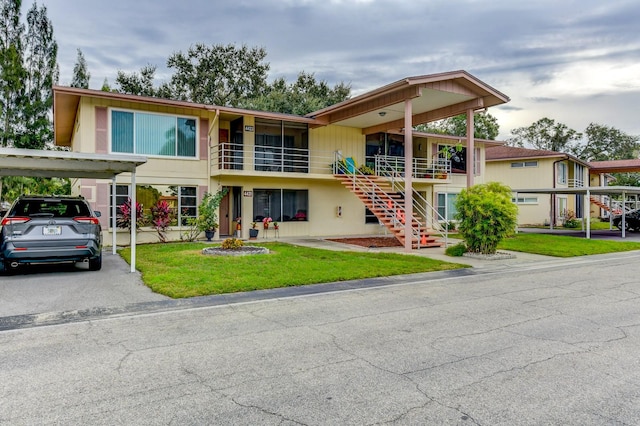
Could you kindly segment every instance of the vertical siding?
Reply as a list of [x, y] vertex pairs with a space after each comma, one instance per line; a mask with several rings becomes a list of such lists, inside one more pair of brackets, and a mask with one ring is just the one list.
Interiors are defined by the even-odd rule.
[[208, 137], [209, 119], [203, 118], [199, 120], [200, 124], [199, 131], [199, 154], [201, 160], [207, 160], [208, 156]]
[[108, 112], [107, 108], [103, 107], [95, 107], [95, 152], [100, 154], [104, 154], [108, 153]]

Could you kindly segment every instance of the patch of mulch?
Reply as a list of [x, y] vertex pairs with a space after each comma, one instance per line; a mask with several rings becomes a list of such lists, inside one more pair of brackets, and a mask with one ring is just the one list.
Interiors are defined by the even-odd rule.
[[344, 244], [348, 244], [371, 248], [384, 247], [402, 247], [402, 244], [394, 237], [362, 237], [360, 238], [342, 238], [328, 239], [326, 240]]

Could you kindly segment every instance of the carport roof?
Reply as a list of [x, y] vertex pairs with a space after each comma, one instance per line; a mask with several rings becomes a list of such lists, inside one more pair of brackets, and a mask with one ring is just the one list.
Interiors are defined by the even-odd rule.
[[109, 179], [121, 173], [127, 172], [134, 173], [137, 167], [147, 162], [146, 156], [95, 154], [61, 151], [5, 148], [0, 148], [0, 176], [58, 177], [69, 178], [82, 178]]
[[541, 188], [533, 189], [535, 188], [519, 189], [511, 189], [512, 192], [522, 194], [577, 194], [586, 194], [587, 190], [591, 195], [631, 194], [640, 194], [640, 187], [618, 186], [600, 186], [596, 187], [583, 187], [561, 188]]

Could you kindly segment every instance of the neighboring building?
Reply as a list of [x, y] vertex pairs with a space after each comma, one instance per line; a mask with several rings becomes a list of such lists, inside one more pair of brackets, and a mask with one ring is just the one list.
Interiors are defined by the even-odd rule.
[[[514, 189], [573, 188], [586, 186], [589, 178], [589, 164], [571, 155], [553, 151], [504, 146], [499, 146], [486, 149], [486, 167], [485, 180], [490, 181], [497, 181], [505, 184]], [[554, 225], [561, 225], [566, 216], [573, 214], [577, 218], [583, 218], [585, 214], [584, 196], [573, 194], [557, 194], [527, 193], [522, 191], [514, 195], [514, 201], [518, 206], [518, 225], [532, 225], [549, 224], [551, 217]]]
[[[54, 87], [55, 145], [68, 147], [71, 151], [114, 155], [129, 154], [145, 155], [149, 160], [136, 171], [136, 196], [146, 209], [159, 200], [167, 200], [178, 214], [171, 232], [172, 239], [179, 239], [188, 218], [197, 216], [197, 207], [205, 192], [215, 192], [222, 188], [230, 190], [220, 206], [219, 237], [233, 235], [238, 227], [237, 218], [242, 218], [240, 235], [247, 239], [251, 223], [269, 217], [280, 223], [279, 236], [373, 235], [391, 231], [408, 248], [435, 244], [430, 235], [446, 216], [452, 216], [451, 202], [462, 188], [487, 181], [484, 168], [485, 148], [502, 144], [490, 141], [416, 133], [404, 135], [403, 128], [465, 113], [473, 129], [473, 112], [507, 102], [507, 97], [464, 71], [407, 78], [303, 117], [65, 87]], [[102, 215], [105, 233], [110, 233], [111, 181], [79, 179], [72, 182], [73, 192], [84, 195]], [[116, 205], [124, 204], [131, 191], [131, 177], [124, 173], [115, 180]], [[350, 173], [363, 164], [374, 170], [375, 177]], [[140, 241], [156, 241], [155, 234], [149, 229], [139, 233]], [[412, 179], [405, 178], [406, 164], [411, 164]], [[412, 194], [406, 206], [401, 192]], [[118, 242], [128, 244], [128, 235], [122, 235]]]

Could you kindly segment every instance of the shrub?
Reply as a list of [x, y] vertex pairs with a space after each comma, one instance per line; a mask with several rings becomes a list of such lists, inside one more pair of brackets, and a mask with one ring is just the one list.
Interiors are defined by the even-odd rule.
[[218, 223], [217, 210], [221, 201], [228, 192], [228, 188], [224, 188], [213, 194], [206, 192], [198, 208], [198, 228], [202, 231], [215, 231], [218, 227]]
[[510, 188], [497, 182], [493, 182], [486, 184], [480, 184], [461, 191], [456, 201], [458, 226], [459, 232], [464, 239], [469, 251], [485, 254], [494, 254], [500, 241], [514, 232], [517, 221], [517, 207], [512, 201], [512, 193]]
[[172, 220], [174, 215], [172, 210], [168, 203], [164, 200], [160, 200], [156, 205], [151, 208], [152, 224], [157, 231], [159, 240], [163, 243], [167, 242], [167, 237], [166, 232]]
[[184, 232], [180, 234], [180, 239], [184, 241], [192, 242], [196, 240], [196, 239], [200, 233], [200, 231], [198, 227], [198, 223], [197, 218], [192, 217], [188, 217], [184, 222]]
[[581, 222], [576, 218], [575, 213], [571, 210], [569, 210], [565, 212], [563, 220], [563, 226], [566, 228], [577, 228], [580, 226]]
[[223, 242], [222, 241], [221, 248], [227, 250], [231, 250], [238, 249], [244, 246], [244, 242], [242, 240], [235, 238], [227, 238]]
[[[119, 228], [123, 228], [128, 229], [130, 232], [132, 227], [131, 220], [131, 198], [128, 198], [126, 202], [119, 206], [120, 212], [121, 214], [117, 216], [116, 221], [116, 226]], [[143, 214], [143, 205], [136, 201], [136, 231], [142, 226], [144, 225], [145, 221]]]
[[454, 257], [458, 257], [463, 256], [463, 254], [467, 252], [467, 246], [462, 242], [455, 245], [446, 248], [445, 253], [446, 255]]

